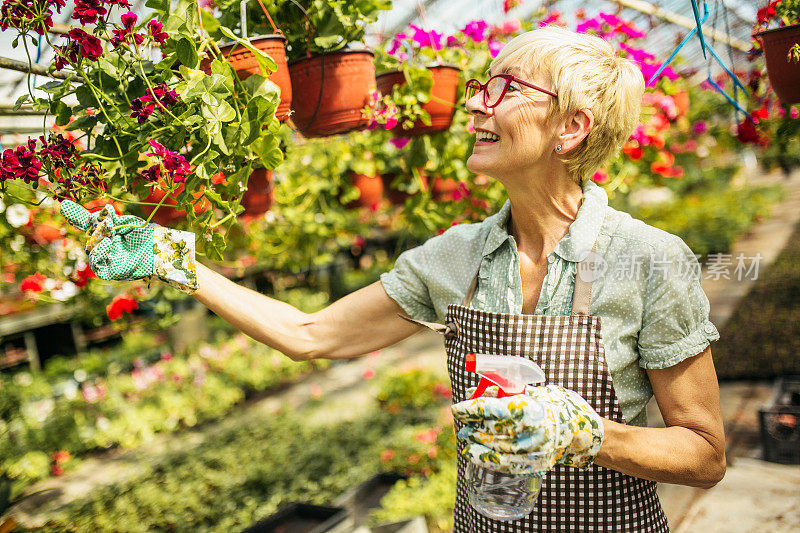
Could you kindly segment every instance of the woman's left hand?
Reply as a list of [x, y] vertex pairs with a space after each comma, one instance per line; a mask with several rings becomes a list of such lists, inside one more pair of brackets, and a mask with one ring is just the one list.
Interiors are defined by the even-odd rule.
[[[558, 463], [588, 470], [603, 443], [603, 421], [595, 410], [578, 394], [557, 385], [527, 386], [525, 393], [497, 399], [497, 387], [490, 387], [482, 397], [453, 404], [452, 409], [455, 418], [465, 424], [458, 433], [458, 437], [464, 444], [463, 454], [479, 466], [510, 474], [542, 474]], [[466, 392], [471, 395], [473, 388]]]

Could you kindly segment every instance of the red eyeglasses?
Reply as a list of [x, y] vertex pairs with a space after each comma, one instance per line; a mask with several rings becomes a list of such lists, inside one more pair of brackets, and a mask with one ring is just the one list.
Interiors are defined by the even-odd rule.
[[557, 93], [545, 89], [508, 74], [500, 74], [491, 77], [485, 84], [481, 84], [477, 79], [471, 79], [466, 82], [465, 99], [465, 103], [481, 91], [484, 91], [483, 99], [485, 107], [492, 108], [498, 105], [502, 100], [506, 94], [512, 82], [516, 82], [520, 84], [534, 89], [557, 98]]

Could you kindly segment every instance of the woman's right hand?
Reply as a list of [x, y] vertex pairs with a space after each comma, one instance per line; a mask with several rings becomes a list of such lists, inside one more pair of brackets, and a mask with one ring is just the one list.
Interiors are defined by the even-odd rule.
[[61, 212], [73, 226], [85, 232], [86, 237], [85, 248], [92, 269], [98, 277], [108, 280], [132, 280], [157, 278], [184, 292], [193, 293], [197, 288], [193, 233], [169, 229], [153, 223], [147, 223], [141, 218], [132, 215], [118, 216], [111, 205], [105, 205], [101, 211], [94, 214], [71, 200], [63, 200], [61, 204]]

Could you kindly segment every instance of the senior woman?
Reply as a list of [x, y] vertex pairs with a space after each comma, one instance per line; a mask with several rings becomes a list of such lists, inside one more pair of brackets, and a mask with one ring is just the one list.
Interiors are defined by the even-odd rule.
[[[522, 35], [511, 41], [492, 62], [487, 83], [468, 82], [466, 107], [473, 116], [477, 139], [467, 167], [499, 180], [510, 196], [500, 211], [478, 224], [456, 226], [400, 256], [394, 268], [375, 283], [345, 297], [318, 313], [308, 314], [236, 284], [193, 260], [194, 235], [149, 224], [142, 234], [115, 232], [120, 221], [110, 209], [97, 216], [70, 202], [62, 202], [62, 212], [76, 225], [88, 231], [90, 259], [97, 274], [108, 279], [159, 278], [185, 291], [245, 333], [297, 360], [354, 357], [398, 342], [427, 326], [444, 334], [461, 450], [454, 531], [468, 533], [483, 531], [668, 531], [667, 523], [655, 492], [655, 481], [709, 488], [725, 474], [725, 443], [716, 376], [708, 343], [720, 337], [708, 318], [709, 304], [700, 286], [696, 258], [680, 238], [647, 225], [609, 207], [606, 193], [589, 179], [599, 166], [622, 147], [638, 121], [644, 84], [641, 73], [602, 39], [548, 26]], [[505, 472], [527, 473], [543, 467], [529, 459], [542, 450], [552, 450], [540, 495], [531, 514], [513, 522], [496, 522], [474, 511], [467, 502], [464, 469], [468, 460]], [[528, 389], [523, 402], [487, 396], [467, 399], [478, 378], [464, 371], [466, 354], [478, 352], [530, 358], [546, 373], [546, 386]], [[189, 252], [177, 270], [144, 248], [181, 240]], [[541, 437], [535, 413], [545, 408], [559, 420], [562, 432]], [[647, 428], [645, 405], [654, 394], [667, 427]]]

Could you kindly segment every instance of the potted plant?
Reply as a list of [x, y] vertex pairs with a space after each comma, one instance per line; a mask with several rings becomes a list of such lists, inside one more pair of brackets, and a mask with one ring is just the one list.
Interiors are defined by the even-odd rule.
[[[267, 15], [271, 13], [271, 18], [288, 40], [287, 48], [292, 89], [292, 123], [306, 137], [321, 137], [365, 128], [369, 122], [359, 112], [368, 101], [375, 83], [372, 51], [355, 45], [363, 41], [366, 25], [375, 21], [380, 10], [391, 9], [391, 0], [372, 0], [361, 2], [313, 0], [304, 7], [293, 0], [277, 0], [268, 11], [249, 10], [247, 14], [247, 23], [257, 31], [268, 28], [271, 22]], [[221, 13], [220, 22], [223, 26], [234, 27], [238, 24], [238, 1], [228, 0], [217, 3]]]
[[436, 31], [426, 31], [416, 25], [410, 25], [409, 32], [397, 34], [392, 40], [389, 49], [380, 51], [377, 59], [378, 67], [383, 72], [376, 77], [377, 87], [381, 97], [378, 115], [386, 120], [393, 116], [384, 111], [392, 108], [398, 126], [391, 128], [396, 135], [411, 137], [448, 130], [456, 108], [460, 85], [460, 68], [443, 62], [446, 56], [455, 61], [462, 60], [459, 48], [444, 48], [442, 41], [444, 36]]
[[[54, 114], [56, 125], [73, 134], [84, 144], [79, 148], [60, 134], [47, 132], [21, 146], [4, 151], [0, 175], [0, 197], [10, 194], [5, 182], [13, 180], [35, 189], [43, 178], [46, 185], [38, 187], [48, 196], [80, 202], [104, 198], [132, 206], [134, 212], [149, 204], [156, 208], [147, 215], [148, 221], [172, 198], [177, 210], [185, 210], [187, 222], [204, 234], [197, 253], [219, 259], [226, 242], [217, 228], [234, 223], [253, 168], [274, 168], [282, 159], [280, 125], [274, 114], [280, 98], [277, 86], [266, 78], [277, 68], [271, 58], [225, 28], [219, 30], [240, 46], [250, 49], [259, 61], [260, 73], [241, 81], [216, 45], [216, 40], [202, 28], [213, 20], [202, 14], [196, 2], [180, 0], [176, 6], [155, 2], [151, 20], [140, 21], [134, 12], [123, 13], [120, 24], [109, 22], [111, 7], [91, 10], [76, 9], [72, 16], [83, 25], [62, 35], [63, 44], [51, 43], [57, 56], [50, 71], [72, 70], [76, 75], [46, 83], [40, 87], [48, 96], [23, 95], [15, 107], [30, 103], [32, 108]], [[1, 24], [18, 32], [14, 44], [27, 44], [34, 32], [47, 38], [54, 3], [6, 2]], [[212, 56], [209, 75], [200, 69], [200, 59], [206, 55]], [[222, 170], [228, 177], [224, 183], [212, 183], [210, 178]], [[157, 202], [145, 200], [155, 191], [155, 197], [163, 195]]]
[[[773, 90], [785, 104], [790, 104], [800, 102], [800, 0], [771, 0], [768, 5], [758, 9], [757, 20], [757, 31], [754, 35], [754, 49], [763, 48], [768, 74]], [[767, 29], [774, 21], [778, 23], [777, 27]]]

